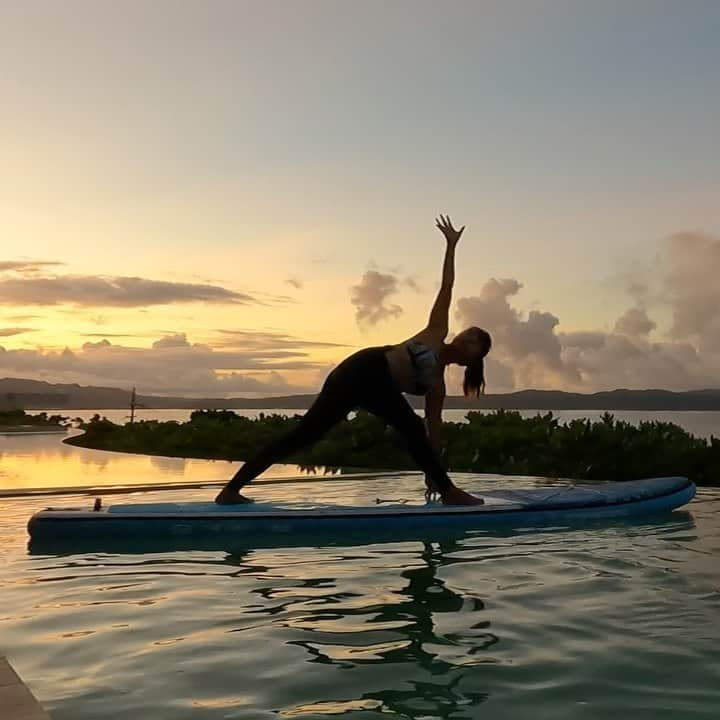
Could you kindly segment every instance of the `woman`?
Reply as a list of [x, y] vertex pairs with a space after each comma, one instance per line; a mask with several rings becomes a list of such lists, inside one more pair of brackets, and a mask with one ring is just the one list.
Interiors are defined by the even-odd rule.
[[[251, 457], [216, 497], [217, 504], [236, 504], [253, 501], [240, 494], [241, 488], [273, 464], [315, 442], [352, 410], [362, 408], [384, 419], [405, 437], [412, 457], [425, 473], [428, 493], [438, 493], [444, 504], [480, 504], [484, 501], [455, 487], [439, 460], [441, 416], [445, 393], [444, 368], [453, 363], [466, 367], [463, 387], [465, 395], [478, 394], [484, 389], [484, 359], [491, 347], [491, 335], [476, 326], [464, 330], [447, 345], [444, 341], [448, 333], [448, 322], [454, 276], [455, 248], [465, 228], [455, 230], [448, 216], [441, 216], [435, 223], [447, 240], [441, 287], [430, 314], [427, 327], [402, 343], [364, 349], [343, 360], [328, 376], [319, 395], [295, 428]], [[424, 395], [427, 433], [423, 422], [403, 397], [403, 393]]]

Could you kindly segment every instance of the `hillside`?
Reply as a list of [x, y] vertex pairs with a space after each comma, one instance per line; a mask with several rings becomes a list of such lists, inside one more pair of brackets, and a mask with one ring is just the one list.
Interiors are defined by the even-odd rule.
[[[711, 389], [676, 392], [658, 389], [638, 390], [619, 389], [610, 391], [587, 394], [540, 390], [525, 390], [504, 394], [488, 394], [476, 399], [467, 399], [460, 396], [449, 396], [444, 406], [449, 409], [498, 409], [579, 410], [681, 410], [711, 411], [720, 410], [720, 389]], [[130, 400], [130, 389], [60, 384], [17, 378], [2, 378], [0, 382], [0, 409], [55, 409], [69, 411], [83, 409], [117, 409], [128, 408]], [[298, 395], [278, 397], [250, 398], [194, 398], [153, 395], [138, 395], [138, 402], [150, 409], [210, 408], [221, 409], [307, 409], [315, 395]], [[407, 396], [413, 406], [422, 408], [423, 398]]]

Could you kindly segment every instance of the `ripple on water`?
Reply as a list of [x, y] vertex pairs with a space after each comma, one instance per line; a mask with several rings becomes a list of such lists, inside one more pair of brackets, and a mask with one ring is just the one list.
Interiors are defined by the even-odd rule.
[[[103, 718], [243, 718], [351, 716], [355, 718], [521, 718], [535, 716], [558, 718], [716, 718], [720, 704], [720, 668], [718, 660], [720, 593], [720, 524], [710, 492], [691, 505], [691, 512], [650, 522], [514, 533], [471, 533], [443, 542], [404, 542], [328, 548], [185, 550], [146, 554], [92, 553], [62, 556], [28, 556], [7, 524], [0, 531], [15, 543], [0, 583], [3, 601], [0, 629], [4, 649], [57, 720]], [[27, 505], [5, 515], [18, 528], [27, 517]]]

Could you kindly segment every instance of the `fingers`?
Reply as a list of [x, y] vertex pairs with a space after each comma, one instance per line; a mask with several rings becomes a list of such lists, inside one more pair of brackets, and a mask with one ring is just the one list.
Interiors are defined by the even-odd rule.
[[444, 215], [440, 214], [435, 220], [436, 227], [441, 230], [444, 234], [453, 233], [459, 239], [465, 228], [465, 224], [459, 230], [455, 230], [450, 219], [449, 215]]
[[440, 214], [438, 218], [440, 219], [436, 218], [436, 224], [439, 227], [443, 227], [454, 230], [451, 220], [449, 215], [444, 215]]

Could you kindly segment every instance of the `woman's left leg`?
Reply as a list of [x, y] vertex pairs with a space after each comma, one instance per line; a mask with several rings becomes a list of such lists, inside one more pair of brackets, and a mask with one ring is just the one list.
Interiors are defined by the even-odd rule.
[[272, 465], [279, 462], [302, 449], [313, 444], [323, 437], [332, 427], [344, 419], [352, 408], [343, 393], [335, 393], [325, 388], [294, 428], [263, 447], [251, 456], [235, 474], [215, 499], [222, 504], [248, 501], [238, 493], [244, 486]]
[[238, 493], [244, 486], [273, 464], [318, 441], [335, 425], [344, 419], [356, 405], [356, 396], [362, 392], [371, 392], [379, 361], [383, 358], [383, 347], [365, 349], [355, 353], [343, 361], [328, 375], [318, 396], [297, 425], [287, 433], [255, 452], [233, 476], [216, 498], [217, 503], [229, 503], [248, 502]]

